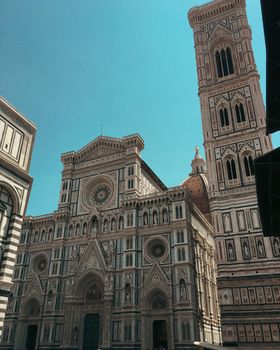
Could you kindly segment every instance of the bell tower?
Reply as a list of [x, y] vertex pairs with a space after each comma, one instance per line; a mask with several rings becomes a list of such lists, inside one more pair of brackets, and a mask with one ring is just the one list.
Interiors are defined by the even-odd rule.
[[209, 186], [209, 198], [217, 251], [219, 299], [221, 307], [223, 343], [229, 345], [239, 345], [239, 349], [250, 344], [253, 348], [255, 343], [261, 344], [261, 349], [268, 349], [270, 343], [280, 343], [279, 314], [280, 293], [279, 270], [280, 253], [278, 238], [267, 238], [263, 236], [259, 215], [255, 184], [254, 159], [272, 149], [271, 139], [265, 134], [265, 111], [251, 42], [252, 35], [246, 14], [246, 0], [216, 0], [202, 6], [192, 8], [189, 12], [188, 16], [194, 35], [200, 101]]

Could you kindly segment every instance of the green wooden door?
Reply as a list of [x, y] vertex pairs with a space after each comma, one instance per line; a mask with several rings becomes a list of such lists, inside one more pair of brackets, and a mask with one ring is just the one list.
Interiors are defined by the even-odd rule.
[[83, 348], [83, 350], [96, 350], [98, 349], [99, 339], [99, 331], [100, 319], [99, 314], [88, 314], [85, 316], [84, 325]]
[[26, 350], [35, 350], [36, 345], [37, 335], [38, 326], [36, 325], [31, 325], [29, 326], [28, 327], [26, 341]]

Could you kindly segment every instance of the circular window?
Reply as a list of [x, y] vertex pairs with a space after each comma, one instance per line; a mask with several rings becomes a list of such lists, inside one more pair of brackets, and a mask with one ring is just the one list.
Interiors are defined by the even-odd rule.
[[33, 268], [36, 273], [42, 273], [46, 270], [47, 266], [47, 257], [44, 255], [39, 255], [34, 258], [33, 264]]
[[102, 207], [110, 202], [113, 196], [113, 187], [114, 189], [113, 183], [109, 177], [102, 176], [98, 176], [93, 179], [87, 183], [83, 191], [83, 202], [88, 208], [97, 207], [97, 208]]
[[157, 238], [158, 239], [153, 239], [148, 243], [147, 252], [150, 258], [158, 260], [160, 259], [166, 254], [167, 250], [166, 244], [164, 240]]
[[91, 191], [89, 195], [89, 202], [93, 205], [99, 206], [104, 204], [111, 198], [112, 192], [111, 188], [106, 184], [102, 184], [95, 186]]

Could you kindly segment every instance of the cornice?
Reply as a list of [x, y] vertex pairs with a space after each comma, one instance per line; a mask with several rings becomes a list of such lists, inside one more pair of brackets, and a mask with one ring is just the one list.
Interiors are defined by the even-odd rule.
[[139, 151], [139, 152], [143, 150], [144, 146], [144, 142], [139, 134], [132, 134], [134, 135], [129, 135], [122, 138], [116, 138], [104, 136], [99, 136], [76, 152], [72, 151], [61, 154], [61, 160], [63, 164], [75, 163], [79, 163], [83, 161], [89, 154], [99, 149], [100, 148], [104, 148], [113, 149], [120, 152], [125, 152], [130, 148], [136, 147]]
[[229, 78], [221, 81], [214, 81], [210, 84], [206, 86], [199, 87], [199, 91], [198, 93], [199, 97], [200, 95], [208, 93], [210, 98], [210, 96], [212, 96], [227, 92], [226, 89], [231, 89], [229, 90], [238, 89], [250, 85], [249, 80], [249, 79], [254, 78], [260, 79], [260, 76], [257, 70], [253, 70], [243, 75], [239, 75], [234, 77], [229, 76]]
[[191, 8], [188, 15], [189, 22], [192, 28], [197, 24], [204, 23], [209, 20], [216, 17], [220, 17], [220, 16], [233, 11], [239, 7], [245, 7], [246, 0], [215, 0], [204, 5]]
[[33, 135], [34, 135], [36, 131], [36, 127], [34, 123], [33, 123], [26, 117], [21, 113], [15, 109], [15, 107], [10, 104], [3, 96], [0, 96], [0, 111], [1, 111], [6, 115], [12, 118], [18, 125], [23, 127]]

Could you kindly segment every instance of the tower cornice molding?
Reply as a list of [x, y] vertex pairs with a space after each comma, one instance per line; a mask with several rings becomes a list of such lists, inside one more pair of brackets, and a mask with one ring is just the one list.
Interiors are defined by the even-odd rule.
[[193, 27], [197, 24], [204, 23], [209, 20], [213, 18], [219, 17], [223, 14], [228, 13], [234, 11], [239, 7], [245, 7], [246, 3], [246, 0], [216, 0], [204, 5], [192, 8], [188, 13], [189, 24]]
[[249, 139], [255, 138], [266, 134], [266, 127], [258, 127], [258, 129], [256, 130], [249, 129], [245, 130], [244, 131], [229, 135], [225, 135], [209, 140], [205, 140], [204, 145], [208, 145], [210, 144], [215, 146], [218, 147], [225, 145], [231, 144], [233, 142], [237, 142], [236, 140], [237, 138], [238, 142], [242, 141]]
[[[249, 85], [248, 82], [249, 79], [254, 78], [260, 79], [260, 77], [256, 70], [252, 72], [250, 72], [245, 75], [240, 77], [240, 76], [219, 82], [213, 82], [212, 84], [205, 87], [199, 87], [198, 97], [202, 94], [208, 93], [208, 96], [214, 96], [221, 93], [226, 92], [230, 90], [238, 89]], [[214, 91], [213, 88], [215, 85], [216, 89]]]

